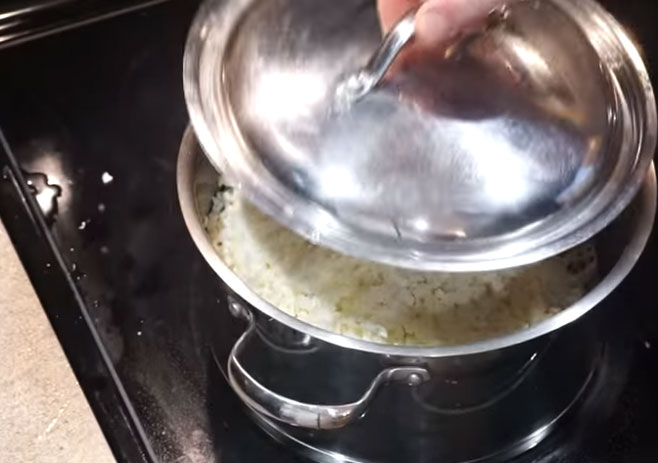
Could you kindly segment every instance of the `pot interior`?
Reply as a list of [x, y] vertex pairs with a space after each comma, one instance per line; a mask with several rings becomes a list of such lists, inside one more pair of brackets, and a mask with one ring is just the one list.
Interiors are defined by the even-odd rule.
[[218, 174], [201, 150], [192, 131], [188, 130], [182, 143], [178, 169], [178, 185], [181, 204], [186, 222], [195, 242], [208, 262], [223, 281], [245, 301], [267, 315], [297, 330], [331, 343], [364, 351], [398, 355], [415, 355], [438, 357], [479, 353], [512, 346], [549, 333], [577, 319], [600, 302], [617, 287], [633, 268], [647, 243], [654, 221], [656, 205], [656, 176], [652, 165], [641, 191], [627, 209], [614, 222], [595, 237], [594, 242], [598, 260], [598, 280], [581, 300], [552, 317], [526, 329], [497, 338], [462, 346], [446, 347], [420, 347], [387, 345], [350, 338], [309, 325], [274, 307], [254, 293], [225, 265], [214, 249], [203, 227], [204, 220], [211, 209], [213, 196], [218, 192]]

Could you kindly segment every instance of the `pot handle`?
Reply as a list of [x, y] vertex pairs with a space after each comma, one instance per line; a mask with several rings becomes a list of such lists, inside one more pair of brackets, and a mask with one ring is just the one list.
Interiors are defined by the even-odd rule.
[[236, 393], [250, 408], [268, 417], [290, 425], [311, 429], [323, 430], [340, 428], [352, 423], [362, 417], [381, 386], [390, 382], [402, 382], [412, 386], [416, 386], [430, 380], [429, 372], [424, 368], [416, 367], [396, 367], [385, 369], [377, 375], [361, 398], [352, 403], [337, 405], [318, 405], [302, 403], [285, 397], [269, 390], [253, 378], [239, 362], [238, 357], [257, 328], [253, 314], [235, 302], [230, 302], [229, 306], [232, 313], [248, 321], [248, 328], [235, 344], [229, 356], [227, 368], [229, 382]]

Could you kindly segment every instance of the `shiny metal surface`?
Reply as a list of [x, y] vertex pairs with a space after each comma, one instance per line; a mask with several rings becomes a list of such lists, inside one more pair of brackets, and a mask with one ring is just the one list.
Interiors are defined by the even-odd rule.
[[[397, 461], [467, 461], [505, 451], [517, 452], [536, 444], [582, 392], [591, 377], [596, 345], [587, 333], [590, 323], [572, 323], [603, 301], [631, 271], [644, 249], [654, 222], [656, 206], [656, 177], [653, 169], [648, 173], [642, 191], [620, 217], [598, 235], [595, 243], [599, 260], [600, 281], [582, 299], [546, 321], [507, 336], [471, 344], [449, 347], [392, 346], [349, 338], [308, 325], [281, 311], [256, 295], [228, 268], [215, 251], [202, 225], [217, 187], [217, 173], [202, 153], [193, 133], [188, 130], [182, 143], [177, 170], [179, 198], [185, 222], [200, 252], [224, 283], [234, 299], [253, 314], [258, 336], [253, 336], [240, 353], [240, 364], [258, 379], [258, 383], [281, 398], [302, 404], [325, 403], [352, 403], [360, 398], [374, 377], [385, 368], [415, 367], [427, 369], [431, 379], [419, 389], [393, 384], [383, 386], [378, 397], [370, 403], [365, 417], [339, 429], [318, 432], [297, 426], [277, 425], [261, 415], [262, 426], [288, 440], [295, 440], [317, 458], [322, 454], [349, 455], [353, 461], [385, 461], [392, 455], [410, 456]], [[226, 313], [217, 310], [217, 320], [208, 327], [215, 332], [214, 356], [223, 370], [235, 346], [226, 342], [231, 325]], [[552, 399], [536, 401], [538, 394]], [[377, 444], [364, 447], [364, 442]]]
[[[509, 461], [539, 445], [585, 401], [591, 390], [597, 387], [605, 378], [598, 378], [599, 359], [586, 357], [583, 363], [578, 365], [577, 375], [568, 379], [569, 384], [568, 393], [556, 400], [552, 412], [536, 415], [537, 410], [531, 406], [525, 409], [525, 416], [517, 412], [523, 409], [529, 396], [524, 396], [523, 389], [534, 389], [535, 394], [548, 384], [535, 383], [541, 376], [540, 369], [551, 370], [544, 364], [538, 366], [530, 375], [520, 378], [522, 382], [520, 390], [511, 391], [508, 401], [489, 404], [490, 408], [480, 415], [465, 413], [472, 424], [469, 428], [461, 428], [459, 434], [449, 436], [455, 440], [446, 439], [446, 434], [452, 434], [448, 428], [446, 432], [434, 427], [435, 436], [425, 430], [425, 436], [411, 433], [405, 437], [418, 448], [416, 452], [407, 452], [406, 461], [421, 461], [447, 463]], [[373, 459], [373, 441], [375, 446], [390, 448], [390, 444], [380, 438], [363, 444], [360, 448], [349, 435], [349, 429], [343, 430], [344, 435], [339, 437], [351, 441], [345, 446], [322, 437], [318, 438], [301, 430], [284, 426], [251, 409], [252, 418], [273, 438], [304, 456], [321, 463], [339, 463], [394, 462], [401, 461], [382, 452], [377, 460]], [[534, 415], [534, 419], [528, 420], [532, 425], [515, 434], [499, 440], [493, 448], [488, 446], [478, 447], [484, 434], [496, 434], [491, 429], [491, 423], [512, 422], [516, 426], [527, 424], [527, 415]], [[445, 425], [450, 426], [450, 420], [460, 413], [458, 406], [452, 415], [444, 415]], [[470, 452], [463, 449], [463, 444], [456, 443], [467, 435]], [[396, 427], [392, 419], [382, 422], [381, 428]], [[381, 433], [372, 425], [373, 436], [381, 437]], [[555, 363], [555, 357], [549, 360]]]
[[418, 386], [430, 379], [429, 372], [425, 368], [407, 366], [386, 368], [377, 375], [362, 396], [354, 402], [340, 405], [325, 405], [309, 404], [287, 398], [270, 390], [255, 379], [240, 362], [239, 357], [245, 346], [256, 333], [257, 327], [254, 316], [237, 302], [230, 300], [229, 305], [233, 314], [248, 321], [248, 328], [235, 344], [229, 356], [226, 369], [231, 387], [248, 406], [265, 416], [289, 425], [311, 429], [328, 430], [343, 428], [362, 418], [381, 387], [390, 382], [404, 383], [412, 387]]
[[415, 17], [417, 9], [413, 9], [407, 15], [400, 20], [384, 38], [381, 44], [365, 66], [342, 80], [336, 87], [335, 96], [338, 100], [338, 108], [343, 111], [350, 110], [349, 106], [356, 103], [358, 99], [365, 96], [380, 84], [398, 56], [415, 35]]
[[[260, 209], [314, 242], [363, 258], [416, 269], [458, 271], [495, 269], [534, 262], [563, 251], [595, 235], [628, 205], [643, 181], [656, 145], [656, 114], [652, 89], [638, 52], [616, 21], [592, 0], [524, 1], [512, 7], [501, 25], [452, 46], [445, 56], [415, 60], [414, 49], [379, 85], [352, 104], [344, 105], [337, 91], [352, 74], [363, 67], [382, 41], [372, 1], [362, 0], [319, 2], [312, 0], [209, 0], [201, 9], [190, 32], [184, 62], [185, 91], [192, 124], [207, 155]], [[401, 39], [410, 32], [403, 22]]]

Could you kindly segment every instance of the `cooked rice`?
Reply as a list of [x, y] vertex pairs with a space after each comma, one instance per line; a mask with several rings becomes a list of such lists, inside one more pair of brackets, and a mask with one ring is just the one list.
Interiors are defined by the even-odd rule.
[[360, 260], [311, 244], [261, 213], [230, 189], [221, 188], [205, 224], [213, 245], [226, 264], [256, 293], [271, 304], [305, 322], [343, 335], [387, 344], [443, 346], [474, 342], [513, 332], [537, 323], [557, 313], [581, 298], [596, 275], [596, 259], [593, 245], [587, 244], [558, 257], [525, 267], [495, 272], [455, 273], [417, 272]]

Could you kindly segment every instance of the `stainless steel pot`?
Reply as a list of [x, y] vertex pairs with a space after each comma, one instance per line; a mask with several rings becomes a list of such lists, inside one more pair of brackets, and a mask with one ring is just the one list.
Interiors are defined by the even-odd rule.
[[[255, 414], [263, 427], [305, 448], [316, 448], [315, 457], [333, 461], [338, 456], [346, 461], [383, 460], [393, 452], [410, 462], [425, 450], [445, 461], [468, 461], [508, 451], [520, 451], [538, 442], [582, 393], [594, 374], [598, 354], [596, 336], [585, 323], [571, 324], [604, 300], [630, 272], [646, 245], [655, 218], [656, 202], [656, 176], [652, 167], [639, 194], [619, 218], [595, 238], [600, 265], [600, 282], [575, 304], [547, 320], [529, 328], [496, 339], [452, 347], [408, 347], [385, 345], [345, 337], [307, 324], [274, 307], [249, 289], [223, 262], [213, 248], [201, 224], [217, 187], [217, 174], [200, 149], [190, 129], [184, 137], [178, 163], [178, 190], [184, 219], [199, 250], [228, 289], [230, 312], [248, 324], [233, 346], [226, 346], [241, 327], [223, 313], [217, 312], [215, 354], [233, 389]], [[379, 436], [377, 448], [359, 448], [371, 436]], [[488, 426], [488, 433], [472, 431], [470, 442], [463, 439], [473, 426]], [[560, 382], [550, 381], [551, 375], [560, 376]], [[414, 435], [416, 440], [399, 437]]]

